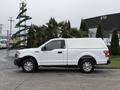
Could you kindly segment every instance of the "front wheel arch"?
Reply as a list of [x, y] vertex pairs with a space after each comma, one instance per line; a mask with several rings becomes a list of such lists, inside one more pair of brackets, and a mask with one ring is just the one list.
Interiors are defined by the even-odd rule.
[[38, 68], [38, 63], [36, 59], [32, 56], [26, 56], [22, 58], [20, 62], [20, 66], [21, 66], [24, 60], [28, 58], [30, 58], [35, 61], [35, 62]]
[[[27, 56], [23, 58], [21, 62], [21, 66], [24, 72], [31, 72], [36, 71], [34, 70], [38, 69], [38, 65], [36, 59], [35, 58], [30, 56]], [[31, 69], [31, 70], [26, 71], [28, 70], [24, 67], [27, 67], [28, 68], [29, 67], [31, 67], [31, 66], [28, 66], [30, 65], [30, 64], [28, 64], [29, 65], [27, 66], [26, 66], [28, 62], [29, 63], [31, 63], [32, 66], [33, 67]], [[26, 64], [26, 65], [25, 65], [25, 64]]]

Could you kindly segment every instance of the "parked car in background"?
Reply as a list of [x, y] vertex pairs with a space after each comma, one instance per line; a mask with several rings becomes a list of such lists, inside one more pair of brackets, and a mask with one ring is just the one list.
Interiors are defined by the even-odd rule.
[[0, 48], [7, 48], [7, 39], [0, 39]]

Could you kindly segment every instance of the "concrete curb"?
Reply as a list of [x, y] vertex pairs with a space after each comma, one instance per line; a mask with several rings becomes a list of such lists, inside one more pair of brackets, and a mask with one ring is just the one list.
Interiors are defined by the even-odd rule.
[[109, 67], [99, 66], [95, 66], [95, 68], [100, 69], [120, 69], [120, 67]]

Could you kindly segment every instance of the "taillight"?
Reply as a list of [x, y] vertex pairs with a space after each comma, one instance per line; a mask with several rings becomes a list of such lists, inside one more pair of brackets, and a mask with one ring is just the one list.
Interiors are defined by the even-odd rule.
[[111, 54], [109, 54], [109, 50], [105, 50], [104, 52], [106, 58], [107, 57]]

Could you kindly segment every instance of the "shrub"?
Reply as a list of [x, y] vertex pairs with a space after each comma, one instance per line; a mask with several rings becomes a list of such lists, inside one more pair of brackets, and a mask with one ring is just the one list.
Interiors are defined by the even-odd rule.
[[111, 42], [111, 46], [110, 51], [112, 55], [118, 55], [120, 51], [119, 42], [118, 34], [116, 30], [114, 30], [112, 34]]

